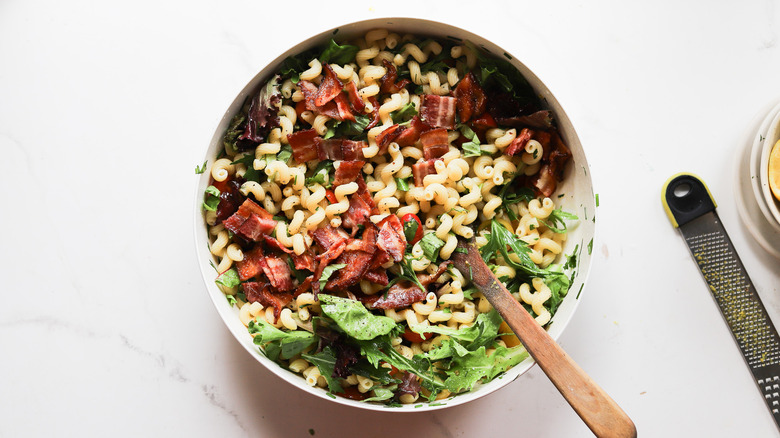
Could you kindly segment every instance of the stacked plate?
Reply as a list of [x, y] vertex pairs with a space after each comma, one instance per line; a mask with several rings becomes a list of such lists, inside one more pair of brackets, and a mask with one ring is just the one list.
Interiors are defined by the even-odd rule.
[[737, 164], [735, 192], [739, 213], [748, 230], [762, 247], [776, 257], [780, 259], [780, 202], [774, 198], [769, 186], [769, 159], [772, 148], [780, 139], [780, 103], [765, 116], [754, 136], [748, 140], [745, 149], [741, 151]]

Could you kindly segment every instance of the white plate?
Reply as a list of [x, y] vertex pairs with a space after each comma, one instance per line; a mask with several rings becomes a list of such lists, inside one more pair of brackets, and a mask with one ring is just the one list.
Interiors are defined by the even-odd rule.
[[780, 258], [780, 230], [771, 224], [763, 212], [768, 207], [760, 205], [763, 200], [760, 190], [756, 190], [759, 185], [757, 172], [758, 168], [758, 160], [756, 152], [762, 145], [771, 122], [780, 112], [780, 103], [767, 114], [756, 131], [755, 128], [758, 122], [752, 124], [750, 134], [743, 147], [737, 150], [734, 187], [739, 216], [744, 223], [748, 231], [763, 248], [775, 257]]

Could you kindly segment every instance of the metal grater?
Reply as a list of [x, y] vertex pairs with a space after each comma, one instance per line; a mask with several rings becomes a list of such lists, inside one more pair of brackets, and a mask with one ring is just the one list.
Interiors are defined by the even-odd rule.
[[691, 174], [679, 174], [672, 177], [665, 185], [662, 198], [667, 213], [674, 226], [679, 228], [727, 324], [731, 331], [776, 423], [780, 428], [780, 338], [715, 210], [716, 205], [705, 184], [697, 177]]

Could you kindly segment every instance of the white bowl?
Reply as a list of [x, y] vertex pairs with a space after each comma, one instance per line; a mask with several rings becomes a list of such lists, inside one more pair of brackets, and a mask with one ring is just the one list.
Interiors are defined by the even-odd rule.
[[780, 202], [773, 195], [769, 185], [769, 177], [768, 173], [770, 153], [777, 142], [780, 141], [780, 112], [775, 118], [774, 118], [765, 138], [761, 145], [758, 167], [758, 174], [761, 191], [762, 196], [767, 209], [770, 214], [766, 219], [780, 230]]
[[[494, 43], [460, 28], [433, 21], [409, 18], [379, 18], [342, 25], [309, 38], [284, 52], [258, 73], [238, 94], [218, 124], [204, 157], [211, 163], [221, 147], [221, 139], [232, 117], [239, 112], [246, 98], [262, 85], [287, 57], [327, 43], [338, 30], [337, 39], [348, 39], [376, 28], [386, 28], [402, 34], [407, 33], [436, 37], [468, 40], [499, 57], [506, 57], [521, 72], [549, 109], [553, 111], [562, 138], [572, 152], [572, 162], [568, 164], [564, 181], [560, 184], [556, 193], [564, 195], [555, 202], [562, 208], [580, 217], [579, 225], [571, 228], [564, 249], [564, 254], [577, 253], [577, 265], [570, 290], [551, 321], [548, 330], [553, 339], [558, 338], [572, 317], [577, 306], [591, 265], [591, 251], [594, 243], [596, 203], [584, 151], [572, 124], [558, 101], [540, 79], [516, 58]], [[210, 182], [207, 172], [200, 175], [195, 192], [194, 212], [196, 252], [207, 291], [223, 321], [240, 344], [255, 358], [272, 372], [294, 386], [318, 397], [344, 405], [365, 409], [385, 411], [391, 409], [383, 405], [364, 403], [339, 397], [333, 399], [324, 389], [309, 387], [301, 376], [284, 369], [264, 356], [252, 342], [252, 338], [238, 318], [238, 309], [231, 307], [223, 294], [215, 284], [216, 273], [210, 263], [215, 263], [208, 249], [209, 242], [206, 225], [201, 207], [204, 191]], [[534, 363], [529, 357], [491, 382], [479, 384], [470, 392], [430, 404], [423, 402], [392, 409], [396, 412], [419, 412], [462, 404], [476, 399], [505, 386], [530, 369]]]

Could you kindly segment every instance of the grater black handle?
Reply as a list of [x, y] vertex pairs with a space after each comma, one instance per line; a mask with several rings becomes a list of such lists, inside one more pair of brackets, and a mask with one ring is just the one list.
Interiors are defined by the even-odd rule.
[[670, 178], [663, 187], [662, 197], [663, 205], [670, 220], [676, 228], [689, 222], [707, 213], [715, 210], [716, 204], [709, 190], [705, 184], [698, 176], [688, 173], [680, 173]]

